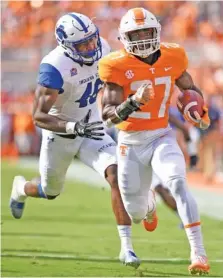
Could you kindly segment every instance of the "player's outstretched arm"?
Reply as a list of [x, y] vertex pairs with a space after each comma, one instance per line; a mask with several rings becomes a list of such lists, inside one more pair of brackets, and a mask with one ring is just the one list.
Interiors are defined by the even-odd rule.
[[47, 88], [40, 85], [38, 85], [35, 92], [35, 95], [33, 107], [33, 118], [35, 125], [41, 128], [49, 130], [56, 132], [62, 132], [66, 133], [66, 124], [67, 122], [56, 117], [48, 114], [48, 113], [53, 105], [56, 101], [58, 94], [59, 90], [55, 89]]
[[73, 134], [77, 136], [84, 137], [96, 140], [102, 140], [102, 136], [105, 134], [97, 131], [103, 130], [102, 122], [98, 121], [89, 123], [91, 113], [90, 109], [87, 114], [81, 121], [75, 122], [68, 122], [61, 119], [55, 116], [48, 114], [48, 113], [55, 102], [58, 96], [58, 89], [52, 89], [48, 88], [38, 85], [37, 89], [36, 89], [34, 102], [33, 109], [33, 118], [35, 125], [41, 128], [49, 130], [54, 132], [63, 133]]

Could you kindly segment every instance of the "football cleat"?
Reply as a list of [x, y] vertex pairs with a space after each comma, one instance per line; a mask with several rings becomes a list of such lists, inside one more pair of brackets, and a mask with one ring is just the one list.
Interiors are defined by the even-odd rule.
[[153, 206], [152, 210], [148, 211], [146, 216], [144, 220], [142, 222], [145, 229], [150, 232], [154, 231], [157, 227], [158, 223], [158, 218], [156, 214], [156, 203], [155, 194], [151, 189], [152, 194], [150, 194], [151, 198], [150, 200], [150, 204]]
[[208, 260], [206, 256], [200, 256], [196, 255], [191, 261], [191, 265], [188, 268], [190, 274], [195, 275], [205, 275], [209, 273], [210, 267], [208, 263]]
[[19, 187], [24, 187], [24, 185], [26, 181], [24, 177], [20, 176], [15, 176], [13, 183], [10, 200], [10, 204], [11, 214], [12, 214], [14, 218], [19, 219], [22, 217], [23, 211], [25, 206], [25, 202], [26, 196], [21, 196], [19, 189]]
[[140, 265], [141, 261], [140, 260], [132, 250], [125, 250], [127, 251], [122, 251], [120, 252], [119, 259], [124, 265], [134, 267], [136, 270]]

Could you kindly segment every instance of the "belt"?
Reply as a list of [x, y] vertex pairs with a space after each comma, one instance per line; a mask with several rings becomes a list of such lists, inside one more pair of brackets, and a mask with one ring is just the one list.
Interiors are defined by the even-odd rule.
[[57, 135], [64, 138], [71, 139], [75, 139], [77, 136], [74, 134], [63, 135], [61, 134], [55, 134]]

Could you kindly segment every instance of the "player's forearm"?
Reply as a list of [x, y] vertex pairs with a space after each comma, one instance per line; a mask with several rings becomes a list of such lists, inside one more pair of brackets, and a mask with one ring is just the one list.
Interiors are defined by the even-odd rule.
[[35, 114], [33, 118], [35, 125], [43, 129], [49, 130], [55, 132], [62, 133], [66, 133], [66, 127], [67, 121], [65, 121], [59, 118], [58, 117], [43, 113], [44, 112], [39, 112]]
[[113, 124], [117, 124], [121, 122], [122, 121], [116, 114], [116, 107], [118, 106], [114, 105], [106, 105], [103, 109], [102, 117], [104, 122], [108, 121], [109, 119]]
[[104, 107], [103, 112], [103, 121], [104, 119], [107, 126], [111, 126], [113, 124], [117, 124], [128, 119], [129, 115], [138, 110], [141, 105], [141, 104], [136, 101], [135, 100], [132, 95], [120, 104], [116, 106], [114, 105], [108, 105]]

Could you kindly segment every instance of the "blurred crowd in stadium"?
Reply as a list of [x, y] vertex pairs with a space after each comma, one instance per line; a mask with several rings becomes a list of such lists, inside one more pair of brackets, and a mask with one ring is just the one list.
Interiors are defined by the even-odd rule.
[[207, 131], [201, 134], [199, 142], [199, 149], [200, 161], [196, 169], [203, 172], [208, 182], [217, 178], [216, 172], [223, 176], [223, 41], [223, 2], [217, 1], [210, 2], [202, 1], [193, 2], [183, 1], [160, 2], [152, 1], [68, 1], [3, 1], [1, 22], [2, 28], [2, 77], [1, 94], [2, 108], [1, 112], [2, 120], [1, 130], [2, 142], [2, 157], [10, 157], [15, 158], [21, 155], [38, 155], [40, 144], [41, 131], [33, 126], [31, 113], [37, 73], [39, 64], [44, 55], [56, 46], [56, 41], [54, 35], [54, 29], [57, 19], [64, 14], [73, 11], [83, 13], [94, 19], [100, 30], [100, 35], [107, 39], [113, 50], [121, 47], [118, 37], [118, 27], [121, 16], [130, 8], [141, 6], [153, 12], [160, 20], [162, 27], [161, 35], [162, 41], [175, 42], [184, 46], [190, 59], [189, 70], [204, 94], [209, 106], [212, 125]]

